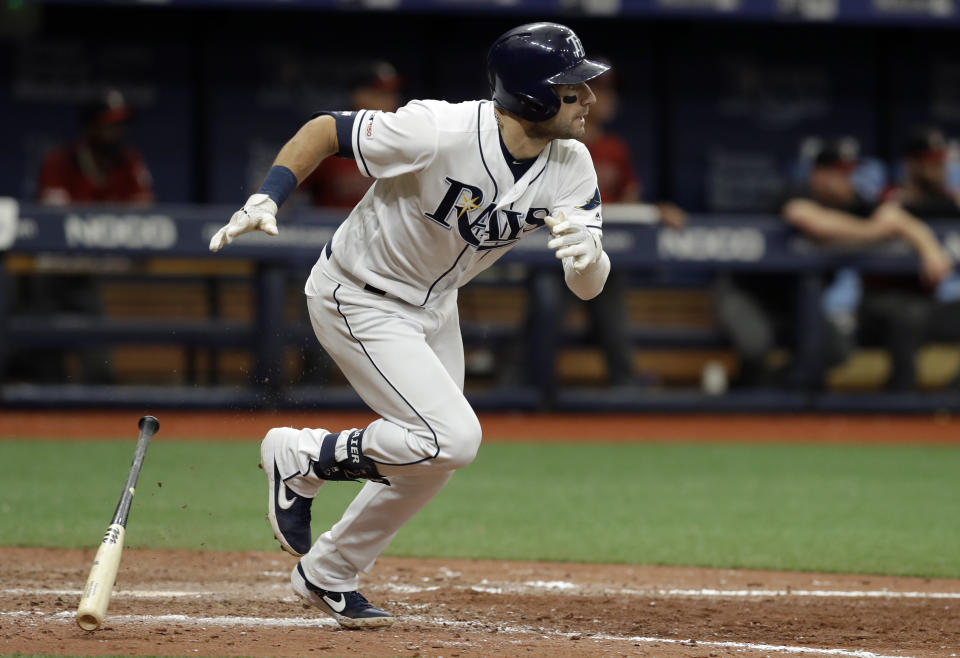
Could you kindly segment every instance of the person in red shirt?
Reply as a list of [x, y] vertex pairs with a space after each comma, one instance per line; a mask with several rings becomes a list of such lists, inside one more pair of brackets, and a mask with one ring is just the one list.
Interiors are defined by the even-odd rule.
[[[375, 179], [362, 176], [353, 158], [330, 157], [325, 159], [299, 186], [299, 190], [305, 192], [313, 205], [321, 207], [351, 209], [356, 206], [373, 183]], [[360, 63], [349, 73], [350, 99], [351, 110], [365, 109], [394, 112], [400, 107], [403, 79], [388, 61], [374, 60]], [[331, 361], [319, 346], [315, 344], [302, 349], [301, 383], [322, 385], [335, 370]]]
[[119, 90], [111, 90], [82, 111], [83, 131], [78, 139], [49, 153], [44, 160], [40, 169], [37, 194], [39, 202], [50, 205], [66, 205], [82, 203], [123, 203], [150, 204], [154, 199], [151, 176], [143, 159], [135, 149], [126, 143], [127, 126], [132, 114]]
[[[373, 179], [362, 176], [354, 161], [348, 158], [326, 158], [299, 187], [308, 193], [314, 205], [326, 207], [353, 208], [361, 199], [372, 184]], [[362, 109], [394, 112], [400, 107], [403, 79], [389, 62], [377, 60], [361, 63], [351, 77], [350, 101], [353, 111]]]
[[[636, 174], [632, 163], [629, 144], [618, 135], [609, 131], [608, 126], [617, 114], [619, 102], [615, 75], [611, 72], [592, 81], [590, 85], [598, 101], [592, 106], [582, 141], [588, 148], [596, 169], [600, 194], [604, 203], [640, 203], [642, 195], [642, 186]], [[686, 224], [686, 213], [677, 206], [669, 202], [650, 203], [649, 214], [670, 227], [681, 228]]]
[[[615, 75], [608, 75], [591, 80], [591, 88], [597, 97], [586, 123], [586, 131], [582, 140], [590, 153], [597, 173], [600, 196], [604, 203], [640, 203], [642, 187], [633, 167], [629, 146], [623, 138], [609, 130], [609, 124], [617, 114], [619, 102]], [[626, 299], [628, 284], [627, 277], [622, 269], [615, 269], [608, 278], [604, 292], [595, 299], [583, 302], [589, 317], [591, 330], [604, 354], [607, 365], [609, 385], [626, 386], [639, 383], [633, 367], [633, 348]], [[648, 205], [648, 213], [669, 227], [680, 228], [686, 224], [686, 216], [683, 210], [668, 201]], [[574, 301], [571, 295], [566, 295], [568, 303]]]
[[[607, 384], [616, 387], [628, 387], [645, 384], [649, 378], [635, 374], [633, 359], [633, 346], [627, 309], [626, 297], [629, 284], [628, 277], [622, 269], [613, 268], [600, 295], [588, 301], [580, 300], [566, 290], [562, 277], [545, 270], [533, 273], [528, 284], [531, 298], [541, 299], [543, 309], [549, 309], [550, 317], [541, 320], [543, 326], [557, 327], [564, 325], [564, 317], [575, 304], [582, 304], [588, 316], [590, 336], [603, 353], [607, 368]], [[609, 130], [609, 124], [617, 114], [619, 101], [615, 75], [611, 72], [590, 81], [589, 85], [597, 99], [590, 109], [582, 139], [591, 156], [597, 176], [599, 193], [603, 203], [640, 204], [642, 188], [633, 166], [629, 146], [623, 138]], [[671, 202], [643, 204], [643, 215], [674, 228], [682, 228], [686, 222], [686, 213]], [[526, 347], [529, 355], [535, 345], [545, 354], [556, 354], [559, 349], [560, 332], [551, 332], [549, 336], [532, 335], [534, 309], [531, 304], [526, 321], [528, 337]], [[515, 385], [536, 374], [523, 357], [508, 355], [500, 376], [502, 384]]]
[[[93, 203], [104, 204], [150, 204], [154, 199], [151, 176], [143, 158], [126, 141], [127, 126], [133, 113], [118, 90], [110, 90], [81, 110], [82, 133], [76, 140], [50, 152], [43, 161], [38, 176], [37, 200], [42, 204], [61, 206]], [[83, 273], [61, 274], [48, 273], [41, 276], [20, 277], [14, 292], [13, 306], [17, 312], [49, 317], [74, 315], [100, 317], [104, 312], [97, 275]], [[19, 350], [9, 361], [5, 376], [14, 380], [62, 383], [75, 376], [85, 383], [109, 383], [113, 381], [111, 351], [105, 347], [78, 347], [72, 349], [46, 348]], [[75, 355], [76, 367], [71, 367], [71, 355]]]

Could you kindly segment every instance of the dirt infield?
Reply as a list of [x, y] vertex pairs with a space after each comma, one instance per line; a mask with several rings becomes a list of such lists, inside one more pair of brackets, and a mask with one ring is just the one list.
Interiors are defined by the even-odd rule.
[[281, 656], [330, 655], [399, 656], [678, 656], [688, 657], [793, 655], [878, 656], [957, 656], [960, 645], [960, 581], [656, 567], [383, 558], [363, 584], [366, 595], [399, 617], [393, 628], [377, 631], [345, 631], [295, 597], [286, 583], [294, 559], [282, 553], [239, 553], [129, 550], [125, 554], [106, 622], [100, 630], [86, 633], [75, 624], [74, 613], [94, 551], [2, 548], [0, 651], [54, 654]]
[[[399, 618], [394, 626], [382, 631], [345, 632], [317, 611], [303, 606], [287, 586], [294, 560], [285, 554], [126, 550], [106, 623], [98, 632], [84, 632], [73, 617], [95, 550], [0, 548], [0, 652], [82, 655], [367, 656], [645, 656], [686, 657], [804, 655], [873, 658], [892, 656], [960, 657], [960, 581], [664, 567], [383, 558], [364, 581], [363, 592]], [[867, 442], [960, 444], [958, 422], [948, 417], [742, 416], [536, 416], [482, 414], [487, 440], [723, 441], [857, 443]], [[257, 440], [274, 425], [351, 427], [364, 425], [372, 418], [359, 413], [311, 414], [160, 412], [161, 440]], [[58, 439], [133, 439], [138, 412], [4, 412], [0, 412], [0, 436]]]

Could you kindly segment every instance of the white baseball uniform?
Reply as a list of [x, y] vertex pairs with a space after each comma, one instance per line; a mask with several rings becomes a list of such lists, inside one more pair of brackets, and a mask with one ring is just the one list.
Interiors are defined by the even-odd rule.
[[[368, 481], [334, 528], [320, 536], [301, 563], [310, 581], [334, 592], [356, 589], [358, 572], [368, 570], [399, 529], [443, 487], [454, 470], [473, 461], [481, 440], [480, 422], [463, 394], [464, 358], [457, 311], [457, 290], [544, 223], [544, 216], [564, 212], [568, 219], [600, 234], [603, 226], [596, 177], [587, 149], [576, 140], [553, 140], [518, 180], [506, 161], [492, 101], [453, 103], [432, 100], [411, 102], [394, 113], [367, 111], [335, 114], [341, 155], [352, 154], [361, 173], [378, 179], [344, 221], [314, 267], [305, 286], [310, 317], [318, 339], [365, 402], [380, 416], [363, 434], [363, 455], [373, 460], [391, 485]], [[309, 464], [317, 458], [326, 430], [290, 430], [279, 466], [284, 475], [299, 472], [300, 494], [313, 495], [322, 482], [313, 476]], [[337, 443], [337, 459], [346, 458], [346, 447]]]

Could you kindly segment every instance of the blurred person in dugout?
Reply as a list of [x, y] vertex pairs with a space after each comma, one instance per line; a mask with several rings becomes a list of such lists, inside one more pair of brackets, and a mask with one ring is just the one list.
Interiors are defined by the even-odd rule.
[[[891, 370], [887, 386], [893, 390], [909, 390], [916, 386], [916, 353], [927, 342], [957, 342], [960, 338], [960, 280], [946, 254], [935, 237], [930, 237], [930, 257], [921, 256], [922, 265], [920, 277], [864, 275], [858, 317], [863, 340], [873, 343], [880, 341], [891, 354]], [[955, 187], [958, 162], [955, 147], [951, 148], [942, 130], [934, 126], [918, 126], [910, 131], [901, 149], [902, 180], [884, 192], [884, 200], [899, 204], [907, 213], [922, 220], [924, 226], [960, 220], [960, 205]], [[960, 388], [960, 375], [949, 384], [952, 389]]]
[[960, 172], [960, 160], [955, 142], [951, 146], [942, 130], [934, 126], [918, 126], [910, 131], [902, 147], [902, 180], [886, 190], [883, 196], [884, 200], [899, 202], [909, 213], [926, 220], [960, 220], [960, 193], [956, 188], [960, 183], [957, 179]]
[[[150, 204], [154, 198], [150, 173], [142, 157], [126, 141], [127, 127], [133, 113], [118, 90], [107, 90], [80, 110], [81, 131], [77, 138], [47, 154], [38, 173], [37, 198], [41, 204], [60, 206], [82, 204]], [[97, 276], [88, 273], [79, 272], [71, 274], [42, 274], [19, 277], [14, 295], [15, 312], [27, 315], [48, 317], [71, 315], [100, 317], [103, 309]], [[74, 376], [87, 383], [107, 383], [113, 380], [108, 349], [88, 348], [74, 351], [55, 348], [41, 350], [19, 351], [10, 358], [8, 374], [11, 378], [53, 383], [69, 381]]]
[[[864, 301], [874, 293], [875, 285], [873, 279], [863, 279], [853, 270], [843, 268], [835, 273], [824, 295], [820, 322], [824, 338], [817, 364], [807, 364], [814, 373], [814, 381], [798, 382], [790, 377], [791, 369], [773, 363], [771, 356], [776, 347], [797, 344], [796, 327], [797, 292], [795, 279], [788, 275], [724, 275], [718, 278], [715, 300], [718, 323], [734, 345], [740, 359], [738, 383], [744, 386], [778, 386], [798, 384], [820, 387], [827, 368], [838, 364], [850, 354], [858, 337], [870, 330], [890, 351], [895, 363], [888, 387], [901, 389], [914, 372], [904, 373], [905, 364], [897, 362], [894, 347], [904, 340], [902, 324], [898, 320], [902, 310], [890, 304], [879, 313]], [[854, 183], [854, 175], [859, 163], [859, 145], [853, 138], [819, 141], [812, 156], [806, 180], [783, 195], [777, 210], [788, 224], [821, 244], [871, 244], [893, 239], [902, 239], [916, 252], [920, 263], [920, 279], [926, 287], [936, 285], [946, 278], [952, 267], [951, 259], [928, 226], [894, 202], [875, 202], [861, 194]]]
[[[300, 184], [298, 194], [305, 194], [313, 205], [320, 207], [341, 208], [346, 212], [356, 206], [375, 180], [363, 176], [352, 159], [344, 158], [327, 158]], [[345, 73], [344, 85], [348, 88], [350, 109], [357, 111], [364, 109], [394, 113], [401, 106], [403, 79], [391, 63], [383, 60], [360, 61]], [[316, 342], [312, 340], [301, 349], [301, 383], [323, 384], [336, 368]], [[302, 310], [306, 320], [306, 306]]]
[[107, 91], [81, 111], [82, 133], [77, 139], [51, 152], [45, 157], [40, 170], [37, 195], [39, 202], [50, 205], [65, 205], [83, 203], [103, 203], [150, 204], [154, 199], [151, 176], [143, 159], [133, 147], [127, 143], [127, 131], [132, 112], [120, 91], [113, 89]]
[[[562, 276], [551, 269], [534, 271], [527, 285], [531, 298], [540, 300], [542, 310], [549, 316], [542, 319], [542, 326], [562, 327], [569, 310], [580, 304], [587, 314], [591, 339], [603, 350], [607, 371], [607, 384], [618, 387], [639, 385], [647, 382], [634, 371], [632, 343], [626, 298], [629, 280], [625, 269], [613, 267], [601, 294], [589, 301], [581, 300], [568, 291]], [[609, 129], [609, 125], [617, 115], [619, 100], [616, 75], [612, 72], [590, 81], [590, 86], [597, 99], [590, 109], [582, 139], [590, 154], [596, 171], [600, 196], [604, 204], [640, 204], [642, 189], [631, 160], [630, 147], [624, 139]], [[687, 219], [685, 212], [673, 203], [660, 202], [655, 204], [643, 204], [635, 210], [648, 221], [659, 222], [674, 228], [683, 228]], [[534, 326], [532, 304], [528, 304], [526, 327], [528, 334], [526, 346], [540, 344], [546, 353], [557, 355], [563, 331], [552, 331], [547, 335], [528, 335]], [[530, 364], [513, 354], [501, 373], [505, 384], [531, 383], [528, 378], [534, 376]], [[600, 57], [599, 61], [610, 63], [608, 59]]]
[[[372, 184], [373, 179], [362, 176], [354, 162], [346, 158], [326, 158], [300, 186], [300, 190], [308, 194], [313, 204], [317, 206], [351, 209], [358, 203]], [[391, 63], [379, 60], [358, 63], [347, 75], [346, 83], [349, 88], [350, 110], [366, 109], [394, 113], [400, 106], [403, 81]]]

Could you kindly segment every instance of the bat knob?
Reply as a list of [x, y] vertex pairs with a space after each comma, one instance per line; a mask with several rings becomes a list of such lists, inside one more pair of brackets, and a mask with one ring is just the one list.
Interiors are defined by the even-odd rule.
[[158, 431], [159, 427], [159, 422], [157, 418], [151, 415], [145, 415], [139, 420], [138, 424], [138, 428], [142, 430], [145, 425], [151, 427], [154, 432]]

